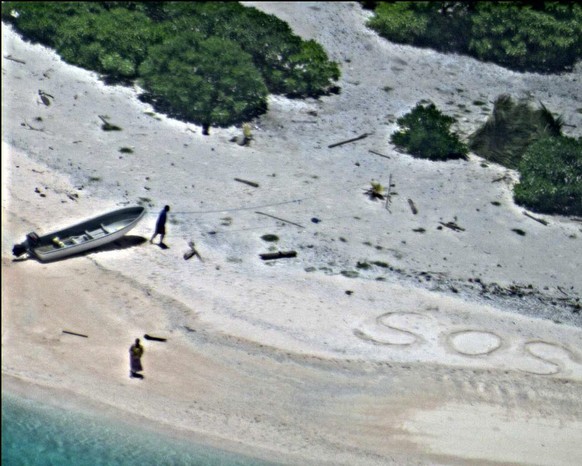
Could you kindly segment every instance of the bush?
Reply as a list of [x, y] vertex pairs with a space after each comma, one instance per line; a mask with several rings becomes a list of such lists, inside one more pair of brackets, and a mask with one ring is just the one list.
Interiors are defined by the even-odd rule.
[[202, 125], [204, 134], [208, 134], [209, 126], [227, 126], [251, 119], [265, 111], [268, 91], [260, 74], [254, 66], [250, 56], [232, 41], [216, 38], [205, 39], [195, 32], [187, 32], [180, 35], [172, 40], [151, 48], [149, 56], [140, 68], [141, 82], [143, 86], [162, 110], [171, 109], [170, 114]]
[[521, 71], [556, 72], [570, 69], [582, 56], [582, 7], [575, 2], [472, 2], [379, 2], [368, 25], [388, 40], [445, 51], [468, 54], [484, 61], [490, 61], [511, 69]]
[[555, 118], [549, 110], [541, 104], [539, 108], [534, 108], [529, 102], [524, 100], [516, 102], [509, 95], [502, 95], [496, 99], [492, 114], [484, 125], [469, 137], [469, 148], [478, 155], [486, 159], [513, 169], [518, 168], [521, 159], [528, 146], [540, 138], [560, 135], [563, 123], [561, 118]]
[[105, 74], [109, 78], [115, 80], [136, 78], [139, 66], [147, 56], [148, 46], [155, 41], [156, 36], [150, 20], [145, 14], [118, 8], [113, 10], [70, 17], [61, 23], [58, 29], [58, 36], [55, 41], [55, 47], [64, 60], [70, 63]]
[[520, 182], [514, 188], [514, 196], [515, 202], [537, 212], [552, 214], [575, 215], [582, 215], [582, 140], [563, 136], [545, 138], [537, 141], [528, 148], [519, 166], [520, 174]]
[[411, 112], [398, 119], [397, 124], [402, 128], [391, 135], [391, 142], [401, 149], [414, 156], [431, 160], [466, 159], [468, 150], [465, 144], [461, 142], [456, 134], [450, 132], [450, 128], [457, 121], [452, 117], [444, 115], [433, 104], [423, 105], [419, 103]]

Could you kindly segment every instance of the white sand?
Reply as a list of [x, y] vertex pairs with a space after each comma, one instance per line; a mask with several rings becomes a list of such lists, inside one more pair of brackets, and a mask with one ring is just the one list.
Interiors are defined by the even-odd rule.
[[[571, 306], [582, 291], [582, 225], [572, 219], [541, 215], [550, 225], [537, 224], [512, 202], [512, 184], [518, 174], [474, 156], [467, 162], [432, 163], [397, 153], [388, 141], [397, 119], [422, 99], [431, 99], [443, 112], [460, 117], [459, 130], [464, 136], [475, 130], [489, 113], [472, 102], [486, 100], [489, 111], [498, 95], [531, 96], [565, 118], [567, 135], [582, 135], [581, 69], [557, 76], [515, 73], [467, 58], [387, 43], [363, 26], [367, 14], [354, 3], [257, 3], [258, 7], [287, 21], [300, 36], [318, 40], [342, 67], [341, 95], [298, 101], [272, 97], [269, 113], [254, 123], [252, 146], [244, 148], [230, 141], [241, 129], [213, 129], [207, 138], [196, 125], [169, 120], [138, 100], [136, 89], [104, 86], [95, 74], [66, 65], [49, 49], [26, 43], [3, 24], [3, 54], [26, 62], [3, 59], [2, 206], [2, 387], [58, 402], [93, 407], [215, 445], [291, 464], [582, 464], [582, 318]], [[151, 213], [130, 235], [150, 238], [158, 211], [166, 204], [172, 205], [165, 251], [149, 244], [123, 249], [108, 249], [50, 264], [13, 260], [10, 248], [30, 231], [46, 232], [117, 207], [146, 202]], [[168, 343], [145, 342], [145, 381], [128, 379], [127, 350], [133, 339], [147, 333], [168, 337]], [[386, 185], [392, 177], [391, 209], [363, 195], [372, 178]], [[297, 258], [265, 262], [258, 257], [272, 248], [298, 251]], [[526, 287], [522, 298], [481, 291], [484, 287]], [[192, 238], [205, 261], [181, 258]], [[106, 115], [123, 131], [102, 132], [99, 115]], [[371, 132], [366, 139], [330, 149], [330, 144]], [[39, 89], [55, 97], [48, 108], [39, 101]], [[457, 232], [439, 225], [454, 221], [466, 230]], [[88, 334], [88, 339], [62, 334], [62, 329]], [[264, 234], [277, 234], [277, 244], [261, 240]], [[235, 181], [234, 177], [254, 181], [258, 189]], [[258, 211], [302, 226], [281, 222]], [[407, 199], [419, 209], [414, 216]]]

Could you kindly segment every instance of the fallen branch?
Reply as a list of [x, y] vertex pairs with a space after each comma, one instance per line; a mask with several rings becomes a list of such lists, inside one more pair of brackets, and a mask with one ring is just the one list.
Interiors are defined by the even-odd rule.
[[336, 143], [329, 145], [328, 148], [332, 148], [363, 139], [369, 136], [372, 133], [365, 133], [357, 137], [346, 140]]
[[238, 178], [234, 178], [234, 180], [248, 185], [254, 187], [259, 187], [259, 184], [254, 182]]
[[269, 260], [285, 258], [289, 258], [296, 257], [297, 255], [296, 251], [278, 251], [280, 252], [272, 253], [268, 253], [260, 254], [261, 259], [264, 260]]
[[390, 208], [391, 202], [391, 198], [392, 194], [395, 194], [391, 191], [392, 185], [393, 187], [392, 180], [392, 176], [390, 173], [389, 178], [389, 180], [387, 193], [386, 198], [385, 208], [391, 213]]
[[369, 150], [369, 152], [374, 154], [385, 158], [390, 159], [390, 157], [386, 155], [380, 153], [373, 150]]
[[294, 123], [309, 123], [314, 124], [318, 122], [314, 120], [313, 120], [290, 120]]
[[157, 337], [146, 334], [145, 333], [144, 338], [147, 340], [154, 341], [165, 342], [168, 340], [165, 338]]
[[442, 225], [446, 227], [455, 231], [465, 231], [465, 229], [457, 225], [456, 223], [452, 222], [442, 223], [444, 222], [438, 222]]
[[83, 334], [80, 334], [78, 333], [65, 330], [61, 331], [66, 334], [68, 334], [81, 337], [88, 338], [88, 336]]
[[305, 228], [305, 227], [301, 225], [294, 222], [289, 221], [263, 212], [256, 211], [255, 213], [273, 218], [274, 219], [278, 220], [297, 226], [301, 228]]
[[537, 218], [529, 214], [528, 212], [524, 211], [523, 214], [529, 218], [533, 219], [533, 220], [546, 226], [550, 223], [549, 222], [543, 219]]
[[26, 62], [22, 60], [17, 59], [11, 56], [12, 55], [8, 55], [3, 57], [5, 58], [12, 61], [22, 64], [26, 64]]
[[408, 202], [412, 211], [412, 212], [415, 216], [418, 212], [418, 209], [416, 207], [414, 203], [411, 199], [408, 199]]

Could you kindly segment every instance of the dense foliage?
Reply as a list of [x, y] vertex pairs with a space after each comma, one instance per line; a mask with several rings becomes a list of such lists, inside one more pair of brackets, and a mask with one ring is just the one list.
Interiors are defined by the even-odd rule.
[[496, 98], [493, 111], [487, 122], [469, 137], [469, 148], [478, 155], [486, 159], [513, 169], [518, 168], [522, 157], [529, 145], [541, 138], [549, 136], [560, 136], [563, 123], [561, 118], [555, 118], [549, 110], [541, 104], [539, 108], [534, 108], [529, 101], [514, 101], [509, 95], [503, 95]]
[[336, 90], [334, 83], [339, 79], [340, 71], [337, 63], [330, 61], [322, 47], [313, 41], [304, 41], [293, 33], [286, 23], [273, 16], [234, 2], [3, 2], [2, 7], [2, 20], [11, 23], [24, 37], [54, 48], [67, 62], [100, 72], [107, 80], [139, 81], [145, 88], [146, 97], [170, 113], [207, 127], [235, 124], [266, 111], [267, 92], [294, 97], [316, 97]]
[[397, 124], [402, 128], [391, 135], [391, 142], [404, 151], [416, 157], [434, 160], [441, 160], [466, 158], [468, 149], [450, 129], [456, 120], [452, 117], [442, 114], [433, 103], [425, 105], [419, 103], [411, 112], [398, 119]]
[[540, 139], [527, 149], [519, 166], [520, 174], [520, 183], [514, 187], [515, 202], [532, 210], [543, 213], [571, 215], [582, 215], [582, 139], [576, 139], [563, 136]]
[[375, 5], [374, 16], [367, 24], [390, 41], [433, 48], [440, 51], [469, 54], [483, 61], [490, 61], [511, 69], [521, 71], [554, 72], [570, 69], [582, 56], [582, 5], [573, 1], [557, 2], [553, 1], [488, 2], [483, 1], [463, 2], [434, 1], [430, 2], [379, 2]]

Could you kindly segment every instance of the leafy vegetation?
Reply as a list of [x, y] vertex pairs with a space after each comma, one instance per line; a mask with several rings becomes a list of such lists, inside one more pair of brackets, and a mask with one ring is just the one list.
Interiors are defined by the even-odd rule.
[[455, 118], [442, 114], [433, 103], [424, 104], [418, 103], [412, 111], [397, 120], [397, 124], [402, 128], [391, 135], [390, 141], [402, 150], [414, 156], [431, 160], [466, 159], [468, 150], [465, 144], [461, 142], [458, 136], [451, 132], [451, 126], [456, 122]]
[[2, 2], [2, 21], [11, 23], [26, 38], [54, 48], [68, 62], [101, 73], [107, 81], [138, 82], [145, 88], [145, 98], [170, 115], [203, 125], [205, 135], [211, 127], [238, 124], [266, 111], [268, 93], [282, 94], [291, 97], [316, 97], [336, 90], [334, 84], [340, 77], [338, 64], [330, 61], [322, 47], [314, 41], [304, 41], [294, 34], [286, 23], [273, 16], [234, 2]]
[[582, 139], [576, 139], [564, 136], [543, 138], [532, 144], [525, 153], [519, 165], [520, 181], [514, 188], [514, 196], [515, 202], [537, 212], [553, 214], [574, 215], [582, 215]]
[[367, 25], [387, 39], [395, 42], [433, 48], [440, 51], [468, 54], [484, 61], [490, 61], [516, 71], [557, 72], [570, 69], [582, 56], [582, 6], [575, 2], [538, 1], [534, 2], [487, 2], [483, 1], [461, 2], [446, 2], [442, 1], [416, 2], [373, 2], [374, 16]]
[[563, 123], [561, 118], [555, 118], [549, 110], [541, 103], [539, 108], [533, 108], [530, 102], [524, 100], [515, 102], [509, 95], [502, 95], [495, 100], [493, 112], [486, 123], [469, 137], [469, 148], [478, 155], [486, 159], [510, 168], [518, 168], [522, 157], [529, 145], [541, 138], [560, 135]]

